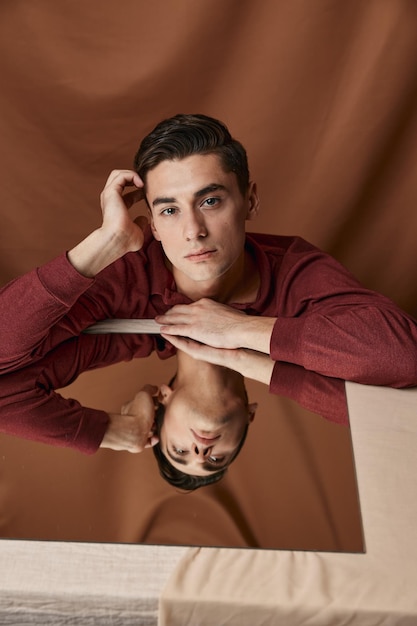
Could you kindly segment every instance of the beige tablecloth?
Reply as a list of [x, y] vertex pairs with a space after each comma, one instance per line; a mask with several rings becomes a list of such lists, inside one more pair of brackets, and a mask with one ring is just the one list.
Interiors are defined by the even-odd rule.
[[168, 583], [161, 600], [160, 626], [216, 626], [220, 624], [247, 626], [276, 624], [317, 626], [346, 624], [363, 626], [388, 625], [409, 625], [417, 623], [417, 533], [416, 529], [417, 507], [417, 390], [396, 390], [347, 384], [349, 405], [366, 547], [366, 554], [345, 554], [308, 552], [190, 549], [182, 559]]

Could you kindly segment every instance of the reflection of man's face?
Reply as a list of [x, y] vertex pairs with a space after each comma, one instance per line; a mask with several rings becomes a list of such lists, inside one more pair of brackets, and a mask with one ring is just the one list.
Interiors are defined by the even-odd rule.
[[210, 399], [206, 396], [199, 397], [198, 390], [185, 388], [173, 390], [166, 386], [161, 387], [163, 394], [162, 402], [165, 406], [165, 415], [160, 434], [160, 444], [162, 451], [173, 466], [185, 473], [197, 476], [203, 476], [220, 470], [229, 465], [242, 438], [246, 426], [253, 418], [252, 406], [248, 407], [244, 397], [240, 397], [228, 389], [221, 394], [215, 394]]
[[173, 267], [176, 280], [212, 281], [225, 276], [243, 255], [245, 232], [245, 220], [250, 219], [257, 209], [257, 200], [255, 188], [252, 184], [244, 197], [240, 191], [235, 173], [225, 172], [218, 156], [213, 154], [203, 155], [196, 154], [180, 160], [164, 161], [148, 172], [146, 179], [146, 193], [152, 216], [152, 228], [155, 238], [161, 242], [165, 253]]

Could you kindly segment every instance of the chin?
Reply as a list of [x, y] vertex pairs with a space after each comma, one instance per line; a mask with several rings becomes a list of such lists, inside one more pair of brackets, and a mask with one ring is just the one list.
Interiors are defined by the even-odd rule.
[[229, 264], [224, 267], [215, 266], [217, 267], [207, 266], [199, 268], [195, 268], [195, 271], [192, 272], [188, 271], [187, 273], [189, 277], [196, 281], [203, 281], [216, 280], [220, 278], [226, 274], [230, 269], [233, 266]]

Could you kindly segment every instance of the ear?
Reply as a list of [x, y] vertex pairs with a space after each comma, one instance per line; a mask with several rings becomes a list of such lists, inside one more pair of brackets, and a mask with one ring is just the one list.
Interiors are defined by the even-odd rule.
[[159, 401], [165, 406], [166, 406], [169, 400], [169, 399], [173, 392], [173, 389], [168, 385], [163, 383], [160, 387], [158, 397]]
[[248, 207], [246, 215], [246, 220], [252, 220], [258, 216], [260, 207], [260, 203], [257, 191], [257, 186], [255, 182], [251, 181], [249, 184], [248, 192]]
[[249, 424], [254, 420], [256, 411], [258, 407], [258, 403], [250, 403], [248, 407], [248, 422]]

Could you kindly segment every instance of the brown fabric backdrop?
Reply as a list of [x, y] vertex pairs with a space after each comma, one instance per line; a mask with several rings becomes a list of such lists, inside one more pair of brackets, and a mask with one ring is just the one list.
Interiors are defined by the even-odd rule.
[[[413, 173], [417, 152], [417, 6], [410, 0], [281, 0], [152, 0], [93, 1], [3, 0], [0, 6], [0, 212], [0, 280], [1, 284], [70, 248], [100, 223], [98, 196], [110, 169], [130, 166], [140, 138], [161, 119], [179, 112], [201, 112], [223, 119], [248, 150], [253, 178], [258, 182], [262, 203], [261, 217], [250, 225], [254, 231], [300, 235], [333, 254], [367, 285], [395, 299], [406, 310], [417, 315], [417, 289], [414, 276], [417, 263], [415, 199], [417, 180]], [[151, 471], [152, 460], [146, 453], [137, 457], [101, 452], [91, 458], [5, 437], [0, 438], [0, 535], [73, 539], [172, 541], [173, 530], [170, 491]], [[268, 532], [278, 536], [280, 547], [356, 548], [360, 542], [352, 473], [349, 469], [349, 432], [306, 414], [284, 400], [265, 397], [240, 463], [242, 475], [229, 477], [238, 484], [240, 513], [226, 511], [231, 528], [224, 520], [211, 542], [236, 542], [244, 526], [235, 520], [251, 518], [262, 525], [255, 501], [245, 500], [245, 482], [252, 477], [254, 452], [262, 457], [262, 440], [270, 427], [277, 442], [276, 458], [286, 457], [281, 483], [258, 488], [269, 491], [278, 511]], [[88, 403], [111, 410], [130, 397], [145, 374], [161, 382], [174, 366], [150, 360], [150, 364], [126, 364], [81, 378], [70, 392]], [[209, 495], [195, 495], [203, 517], [216, 505]], [[185, 542], [203, 542], [208, 531], [195, 529], [185, 533]], [[151, 508], [142, 504], [148, 493], [157, 498]], [[251, 385], [251, 396], [264, 391]], [[219, 496], [227, 501], [227, 485]]]

